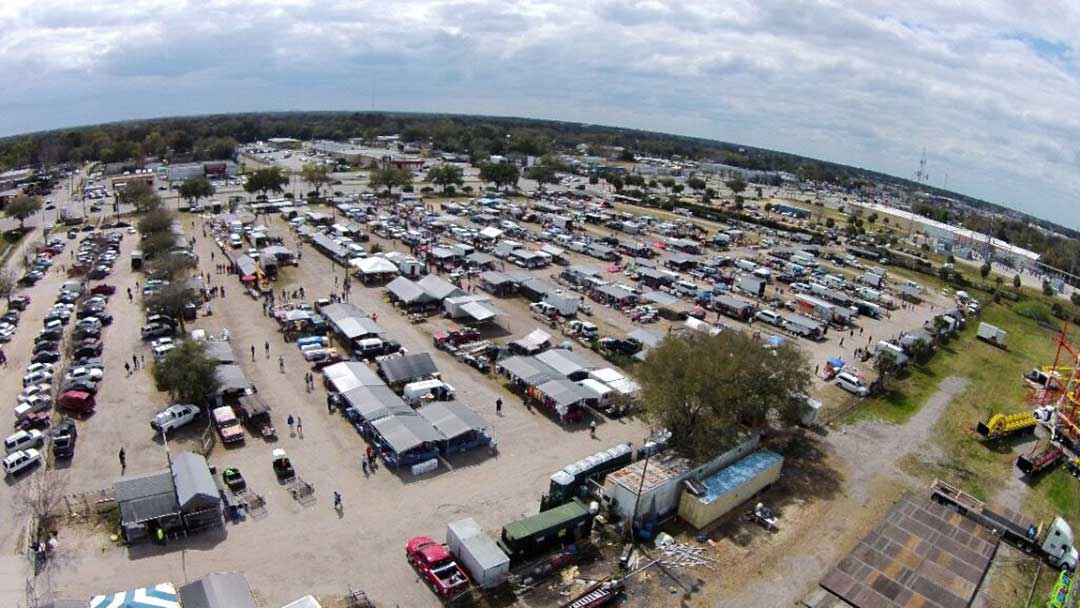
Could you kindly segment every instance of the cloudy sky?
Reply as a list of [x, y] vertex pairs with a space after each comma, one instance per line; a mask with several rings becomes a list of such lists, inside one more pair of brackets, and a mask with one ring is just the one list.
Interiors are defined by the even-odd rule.
[[0, 135], [139, 117], [256, 110], [323, 109], [375, 109], [513, 115], [591, 122], [701, 136], [777, 149], [912, 177], [925, 146], [932, 183], [1015, 207], [1080, 229], [1080, 63], [1074, 41], [1080, 26], [1080, 2], [1065, 0], [1026, 2], [991, 0], [734, 0], [697, 2], [650, 0], [347, 0], [1, 0], [0, 5], [0, 68], [5, 86], [0, 101]]

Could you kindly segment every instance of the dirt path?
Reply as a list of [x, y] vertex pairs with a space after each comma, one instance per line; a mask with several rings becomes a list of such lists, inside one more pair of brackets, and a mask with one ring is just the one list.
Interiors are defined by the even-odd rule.
[[[906, 454], [935, 449], [930, 432], [953, 398], [966, 388], [968, 380], [949, 376], [940, 383], [938, 389], [916, 415], [900, 426], [874, 421], [862, 421], [834, 432], [822, 441], [823, 448], [844, 474], [843, 491], [834, 498], [785, 507], [783, 520], [793, 520], [804, 524], [790, 526], [773, 536], [764, 536], [760, 547], [755, 546], [735, 565], [740, 575], [734, 580], [743, 580], [768, 569], [783, 576], [783, 584], [758, 586], [751, 592], [721, 599], [711, 604], [717, 608], [738, 608], [748, 606], [790, 606], [802, 598], [857, 540], [873, 527], [898, 495], [919, 483], [896, 468], [895, 463]], [[820, 544], [812, 542], [806, 533], [812, 524], [815, 536], [829, 541]], [[732, 585], [723, 585], [725, 595]]]

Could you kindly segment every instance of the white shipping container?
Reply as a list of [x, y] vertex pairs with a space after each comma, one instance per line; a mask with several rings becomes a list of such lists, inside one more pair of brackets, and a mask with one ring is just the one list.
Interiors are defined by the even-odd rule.
[[469, 574], [474, 584], [483, 589], [489, 589], [499, 586], [508, 579], [510, 567], [510, 559], [480, 527], [474, 519], [467, 518], [448, 523], [446, 540], [449, 549]]

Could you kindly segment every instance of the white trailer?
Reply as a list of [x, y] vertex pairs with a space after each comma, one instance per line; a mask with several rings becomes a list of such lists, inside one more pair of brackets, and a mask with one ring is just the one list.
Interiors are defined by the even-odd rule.
[[468, 518], [448, 523], [447, 530], [447, 545], [450, 551], [467, 571], [476, 585], [482, 589], [496, 588], [508, 579], [510, 568], [510, 559], [482, 529], [474, 519]]
[[985, 322], [981, 322], [978, 329], [977, 337], [1000, 348], [1006, 348], [1006, 343], [1007, 332], [995, 326]]

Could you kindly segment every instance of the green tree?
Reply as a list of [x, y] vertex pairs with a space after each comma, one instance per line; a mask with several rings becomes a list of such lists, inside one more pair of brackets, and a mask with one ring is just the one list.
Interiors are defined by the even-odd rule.
[[593, 185], [597, 185], [599, 182], [599, 176], [595, 173], [590, 173], [588, 178], [589, 184]]
[[169, 211], [163, 208], [159, 208], [144, 214], [139, 220], [136, 225], [138, 231], [144, 239], [156, 234], [170, 232], [174, 219], [173, 214]]
[[304, 164], [301, 168], [300, 172], [301, 178], [315, 190], [316, 198], [321, 198], [321, 189], [328, 186], [333, 182], [328, 165], [312, 161]]
[[742, 178], [735, 178], [730, 180], [725, 181], [725, 186], [734, 194], [739, 194], [743, 192], [747, 187], [747, 182]]
[[791, 343], [770, 351], [743, 332], [725, 331], [718, 335], [671, 335], [650, 352], [638, 375], [642, 390], [644, 417], [654, 425], [672, 431], [672, 444], [693, 460], [702, 461], [715, 456], [721, 446], [732, 439], [743, 429], [757, 430], [764, 428], [773, 415], [787, 424], [798, 420], [800, 406], [811, 387], [812, 371], [805, 355]]
[[[1080, 291], [1073, 290], [1070, 296], [1070, 300], [1075, 306], [1080, 306]], [[2, 277], [0, 277], [0, 285], [3, 285]], [[0, 295], [3, 295], [1, 291]]]
[[183, 281], [176, 281], [160, 289], [143, 301], [146, 311], [151, 314], [164, 314], [172, 317], [180, 322], [181, 331], [184, 326], [184, 313], [191, 305], [198, 305], [201, 295], [186, 286]]
[[169, 231], [151, 233], [150, 235], [141, 237], [139, 249], [143, 252], [145, 258], [149, 260], [169, 252], [175, 248], [176, 244], [176, 235]]
[[124, 189], [119, 192], [119, 199], [120, 203], [134, 206], [137, 213], [144, 213], [154, 209], [160, 206], [161, 202], [160, 198], [146, 182], [140, 180], [132, 182], [126, 184]]
[[258, 193], [264, 195], [269, 192], [281, 193], [289, 182], [289, 178], [284, 172], [281, 167], [274, 166], [260, 169], [249, 175], [244, 185], [244, 190], [250, 194]]
[[216, 394], [220, 384], [216, 371], [217, 361], [210, 356], [204, 342], [193, 340], [184, 340], [177, 347], [170, 351], [160, 363], [154, 366], [153, 375], [157, 389], [168, 392], [175, 401], [200, 405], [208, 405]]
[[194, 177], [186, 180], [182, 183], [179, 189], [180, 196], [188, 201], [190, 206], [195, 206], [199, 199], [212, 196], [215, 191], [214, 187], [209, 180], [204, 177]]
[[374, 169], [369, 176], [369, 186], [376, 190], [385, 186], [388, 195], [396, 187], [404, 188], [412, 184], [412, 176], [408, 171], [391, 166]]
[[541, 163], [528, 168], [526, 172], [526, 177], [537, 182], [540, 190], [544, 190], [544, 185], [557, 182], [556, 169], [552, 166]]
[[25, 230], [24, 221], [42, 209], [43, 203], [41, 197], [20, 193], [14, 197], [4, 208], [4, 213], [6, 217], [13, 219], [18, 220], [20, 224], [20, 232]]
[[692, 177], [687, 180], [687, 184], [690, 189], [696, 192], [700, 192], [706, 188], [706, 181], [703, 179], [695, 177]]
[[479, 177], [481, 181], [494, 184], [498, 188], [504, 188], [508, 186], [514, 186], [515, 188], [520, 176], [520, 172], [517, 166], [509, 163], [485, 163], [480, 165]]
[[981, 278], [985, 280], [991, 272], [991, 265], [988, 261], [980, 267], [979, 273]]
[[889, 349], [882, 349], [875, 355], [873, 366], [878, 375], [878, 380], [883, 389], [886, 387], [890, 379], [897, 376], [901, 368], [896, 353]]
[[670, 191], [676, 184], [675, 179], [670, 177], [666, 177], [659, 180], [659, 184], [663, 186], [666, 190]]
[[149, 265], [152, 274], [157, 278], [163, 278], [170, 281], [184, 275], [190, 270], [195, 268], [196, 264], [193, 256], [177, 252], [167, 252], [162, 255], [157, 256], [153, 258]]
[[828, 217], [825, 222], [825, 226], [830, 229], [834, 227], [835, 226], [835, 222], [834, 218], [830, 217]]
[[1022, 283], [1021, 277], [1019, 274], [1015, 274], [1013, 280], [1013, 286], [1015, 291], [1019, 291], [1021, 287]]
[[605, 178], [608, 183], [612, 186], [616, 192], [621, 192], [624, 186], [624, 180], [617, 175], [610, 175]]
[[1055, 293], [1053, 288], [1049, 280], [1044, 279], [1042, 283], [1042, 291], [1045, 296], [1053, 296]]
[[456, 186], [460, 186], [464, 184], [464, 177], [462, 168], [456, 165], [450, 164], [441, 164], [433, 167], [429, 170], [426, 178], [429, 182], [441, 187], [445, 193], [448, 187]]
[[870, 224], [875, 224], [879, 218], [878, 214], [875, 212], [870, 214], [867, 218], [867, 222]]

